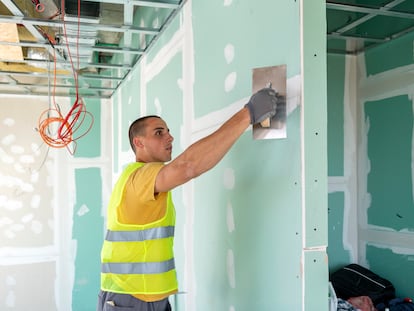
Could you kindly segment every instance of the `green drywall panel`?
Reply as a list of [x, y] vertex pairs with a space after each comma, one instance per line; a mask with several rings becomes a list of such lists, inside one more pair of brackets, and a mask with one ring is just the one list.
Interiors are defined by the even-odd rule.
[[401, 298], [408, 297], [414, 297], [414, 291], [412, 283], [414, 276], [414, 256], [411, 251], [407, 254], [394, 252], [392, 249], [379, 247], [372, 245], [367, 245], [366, 250], [366, 256], [369, 267], [372, 271], [392, 282], [392, 283], [396, 289], [396, 296]]
[[86, 168], [84, 169], [75, 169], [76, 200], [73, 212], [73, 220], [72, 237], [76, 242], [75, 274], [74, 279], [74, 286], [72, 294], [72, 309], [78, 311], [86, 311], [95, 310], [97, 302], [97, 296], [100, 286], [100, 252], [103, 240], [102, 232], [103, 224], [101, 215], [102, 201], [102, 185], [101, 170], [98, 168]]
[[305, 251], [304, 256], [305, 267], [304, 271], [305, 287], [305, 298], [304, 300], [305, 310], [313, 311], [316, 310], [328, 310], [329, 297], [328, 282], [328, 270], [326, 269], [327, 263], [327, 259], [325, 251], [315, 251]]
[[377, 101], [368, 102], [364, 104], [365, 116], [369, 123], [368, 142], [368, 158], [370, 162], [370, 170], [368, 174], [367, 189], [371, 196], [371, 205], [368, 210], [368, 224], [391, 228], [397, 231], [408, 228], [412, 230], [414, 228], [412, 220], [414, 216], [414, 211], [412, 187], [412, 148], [413, 118], [412, 101], [406, 96], [399, 96]]
[[131, 160], [134, 160], [134, 155], [130, 145], [128, 133], [130, 124], [142, 115], [139, 112], [140, 104], [139, 106], [140, 98], [140, 81], [139, 66], [137, 66], [134, 72], [138, 74], [134, 74], [129, 77], [128, 83], [123, 84], [120, 91], [121, 97], [121, 103], [119, 103], [121, 107], [120, 115], [121, 119], [121, 123], [117, 129], [121, 138], [120, 147], [121, 151], [131, 151]]
[[74, 139], [76, 139], [76, 148], [75, 157], [97, 157], [101, 155], [101, 137], [100, 133], [101, 125], [101, 102], [99, 99], [83, 98], [85, 108], [88, 113], [82, 113], [78, 119], [79, 129], [76, 124], [76, 130], [73, 136]]
[[[302, 302], [301, 286], [302, 215], [301, 208], [300, 125], [300, 112], [298, 108], [288, 117], [289, 140], [252, 140], [251, 132], [246, 132], [216, 168], [195, 180], [195, 216], [194, 223], [195, 233], [194, 258], [197, 289], [196, 294], [197, 310], [230, 310], [231, 305], [236, 310], [300, 310]], [[234, 283], [229, 279], [232, 274], [228, 256], [234, 256]], [[229, 226], [229, 205], [231, 207], [234, 223], [234, 231]], [[229, 175], [234, 177], [234, 183], [229, 182]]]
[[136, 25], [140, 25], [143, 27], [155, 28], [157, 29], [160, 27], [161, 23], [168, 19], [167, 25], [162, 30], [162, 34], [157, 37], [155, 40], [153, 36], [146, 36], [147, 45], [151, 45], [149, 52], [146, 56], [147, 58], [147, 62], [151, 62], [156, 55], [159, 50], [167, 43], [171, 40], [171, 38], [176, 32], [179, 29], [181, 22], [179, 17], [180, 13], [171, 19], [171, 9], [165, 8], [150, 8], [140, 7], [140, 9], [135, 15], [134, 20]]
[[345, 250], [343, 242], [344, 228], [344, 202], [345, 196], [344, 192], [336, 192], [328, 194], [328, 246], [327, 250], [329, 261], [329, 271], [332, 272], [352, 262], [351, 261], [349, 250]]
[[304, 130], [303, 137], [303, 144], [305, 196], [305, 223], [306, 228], [305, 247], [311, 247], [327, 245], [327, 130], [327, 118], [326, 51], [326, 16], [325, 1], [319, 0], [317, 1], [303, 1], [303, 80], [303, 122], [302, 126]]
[[252, 88], [252, 68], [287, 64], [287, 77], [298, 74], [300, 70], [299, 2], [299, 1], [284, 1], [262, 0], [258, 2], [236, 0], [229, 6], [223, 5], [223, 1], [193, 1], [193, 18], [195, 75], [194, 92], [197, 102], [195, 109], [195, 117], [199, 117], [221, 108], [224, 103], [231, 103], [238, 99], [250, 96]]
[[367, 76], [373, 75], [399, 67], [405, 66], [412, 65], [413, 61], [413, 46], [414, 34], [411, 33], [391, 41], [383, 44], [375, 48], [367, 50], [365, 54], [365, 58], [366, 70]]
[[328, 129], [327, 134], [328, 156], [328, 176], [343, 176], [344, 172], [344, 95], [345, 73], [345, 56], [341, 55], [327, 55], [327, 111], [328, 121], [327, 125]]
[[167, 123], [172, 133], [180, 134], [180, 126], [183, 121], [182, 117], [183, 103], [183, 95], [179, 82], [182, 78], [182, 53], [177, 53], [166, 66], [162, 71], [162, 73], [153, 78], [147, 85], [147, 114], [150, 115], [154, 114], [162, 117]]

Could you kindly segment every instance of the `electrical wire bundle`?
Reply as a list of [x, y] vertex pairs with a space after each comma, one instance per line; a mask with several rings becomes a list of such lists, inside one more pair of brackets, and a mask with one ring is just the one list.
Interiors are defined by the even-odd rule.
[[[86, 107], [79, 95], [78, 86], [78, 74], [74, 67], [67, 38], [66, 27], [64, 19], [64, 9], [65, 7], [64, 0], [62, 0], [61, 6], [62, 10], [62, 15], [64, 34], [71, 66], [74, 75], [76, 94], [76, 99], [68, 113], [62, 114], [60, 108], [55, 101], [56, 75], [56, 59], [55, 50], [53, 44], [49, 41], [53, 48], [54, 54], [54, 69], [53, 100], [54, 108], [50, 104], [48, 109], [42, 113], [39, 118], [39, 123], [38, 130], [43, 141], [49, 146], [55, 148], [61, 148], [66, 147], [69, 152], [73, 155], [76, 150], [76, 141], [87, 134], [92, 127], [94, 118], [92, 114], [86, 110]], [[78, 0], [78, 22], [77, 45], [77, 53], [79, 53], [80, 18], [80, 0]], [[82, 125], [88, 117], [89, 125]], [[79, 69], [79, 57], [78, 59], [78, 71]]]

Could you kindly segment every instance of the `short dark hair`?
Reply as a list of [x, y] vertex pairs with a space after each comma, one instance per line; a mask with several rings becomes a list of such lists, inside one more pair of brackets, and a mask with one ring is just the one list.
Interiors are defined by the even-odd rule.
[[146, 126], [145, 121], [150, 118], [160, 118], [159, 116], [155, 115], [149, 115], [147, 116], [141, 117], [137, 119], [133, 122], [132, 123], [129, 128], [129, 139], [132, 150], [135, 152], [135, 147], [133, 143], [133, 138], [137, 136], [144, 135], [145, 133]]

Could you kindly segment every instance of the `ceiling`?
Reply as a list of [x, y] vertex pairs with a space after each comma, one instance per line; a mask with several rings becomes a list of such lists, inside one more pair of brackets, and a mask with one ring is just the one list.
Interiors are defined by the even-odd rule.
[[[97, 0], [81, 1], [80, 14], [78, 8], [78, 0], [0, 0], [0, 90], [0, 94], [59, 96], [73, 96], [78, 95], [84, 98], [110, 98], [141, 58], [151, 47], [183, 5], [186, 0]], [[332, 53], [356, 55], [366, 50], [402, 36], [414, 30], [414, 0], [346, 0], [336, 1], [326, 0], [327, 18], [327, 52]]]
[[110, 98], [128, 75], [134, 66], [151, 47], [183, 5], [186, 0], [91, 0], [87, 1], [67, 0], [0, 0], [0, 73], [0, 94], [59, 96], [79, 96], [85, 98]]
[[327, 30], [327, 53], [353, 54], [357, 54], [400, 37], [406, 34], [414, 31], [414, 0], [348, 0], [334, 1], [326, 0]]

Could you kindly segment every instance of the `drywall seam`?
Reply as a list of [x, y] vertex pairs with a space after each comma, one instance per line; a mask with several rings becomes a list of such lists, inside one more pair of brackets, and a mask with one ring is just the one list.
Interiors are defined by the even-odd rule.
[[360, 229], [361, 240], [371, 244], [381, 245], [382, 248], [388, 248], [405, 249], [404, 253], [408, 254], [414, 254], [414, 248], [413, 250], [414, 240], [414, 236], [411, 232], [407, 231], [403, 232], [394, 230], [389, 228], [381, 228], [381, 230], [371, 230], [371, 228]]
[[357, 128], [356, 124], [357, 120], [356, 104], [357, 100], [357, 81], [355, 80], [357, 69], [357, 61], [355, 56], [345, 56], [344, 101], [344, 175], [347, 182], [346, 186], [347, 190], [344, 197], [344, 213], [343, 238], [344, 249], [349, 250], [351, 262], [357, 261], [358, 230], [357, 205], [357, 156], [356, 154]]
[[[183, 20], [182, 29], [183, 27], [182, 36], [182, 70], [183, 74], [182, 79], [183, 103], [183, 123], [182, 130], [180, 134], [181, 147], [183, 149], [190, 144], [194, 113], [194, 83], [195, 77], [194, 73], [195, 69], [194, 60], [194, 38], [192, 20], [192, 1], [188, 0], [182, 9], [181, 15]], [[184, 282], [183, 286], [188, 289], [188, 294], [185, 295], [185, 310], [196, 310], [196, 303], [195, 303], [197, 291], [194, 262], [194, 180], [184, 185], [182, 193], [185, 210], [184, 243], [185, 252], [184, 257]]]
[[302, 108], [300, 111], [300, 156], [301, 170], [300, 174], [301, 180], [300, 182], [301, 186], [301, 212], [302, 240], [302, 246], [300, 268], [301, 274], [301, 291], [302, 295], [301, 299], [302, 303], [301, 310], [306, 310], [305, 300], [303, 296], [304, 296], [306, 292], [305, 279], [304, 281], [305, 273], [305, 259], [306, 233], [306, 207], [305, 202], [306, 202], [305, 179], [305, 156], [304, 151], [305, 145], [304, 136], [305, 138], [304, 119], [304, 92], [303, 88], [304, 84], [304, 74], [305, 70], [304, 65], [304, 9], [304, 0], [300, 0], [299, 6], [300, 16], [300, 57], [301, 87], [301, 104]]
[[361, 79], [359, 90], [359, 99], [365, 101], [373, 101], [401, 95], [409, 94], [413, 92], [414, 88], [414, 65], [409, 65], [400, 67]]

